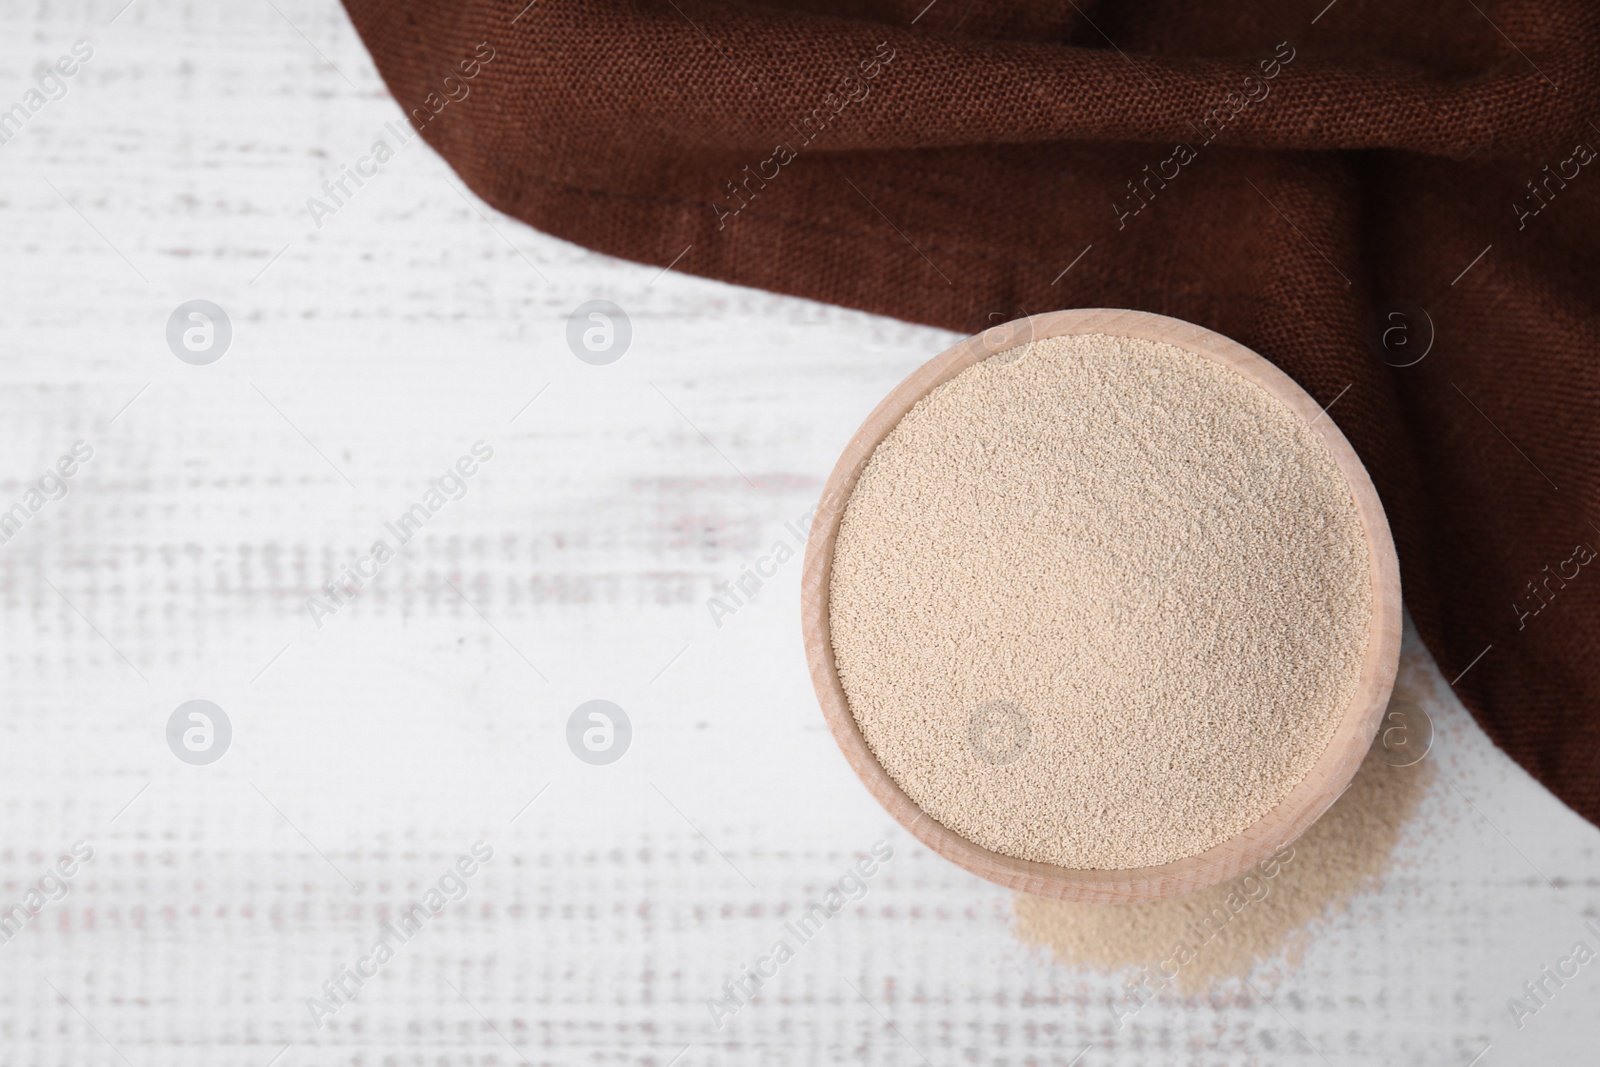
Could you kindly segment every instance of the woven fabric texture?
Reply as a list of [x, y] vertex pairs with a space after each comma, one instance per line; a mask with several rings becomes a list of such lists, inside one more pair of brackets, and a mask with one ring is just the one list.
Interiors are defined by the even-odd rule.
[[1600, 822], [1600, 526], [1599, 318], [1600, 264], [1600, 9], [1582, 0], [1457, 0], [1428, 6], [1362, 0], [1248, 1], [790, 0], [769, 3], [596, 0], [346, 0], [346, 7], [397, 101], [470, 187], [498, 209], [560, 237], [628, 259], [969, 332], [1028, 313], [1073, 307], [1127, 307], [1176, 316], [1236, 338], [1279, 365], [1324, 405], [1368, 465], [1395, 531], [1407, 605], [1446, 676], [1497, 744], [1577, 811]]

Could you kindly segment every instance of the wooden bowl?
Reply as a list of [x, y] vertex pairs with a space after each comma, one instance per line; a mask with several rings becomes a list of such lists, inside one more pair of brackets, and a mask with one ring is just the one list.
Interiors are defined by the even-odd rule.
[[[1177, 896], [1228, 880], [1246, 871], [1304, 832], [1346, 788], [1367, 753], [1391, 693], [1398, 665], [1402, 607], [1397, 561], [1385, 514], [1366, 470], [1341, 432], [1315, 401], [1283, 372], [1244, 346], [1209, 330], [1169, 317], [1130, 310], [1086, 309], [1057, 312], [1016, 320], [959, 343], [917, 369], [876, 407], [849, 443], [827, 482], [814, 518], [805, 556], [801, 593], [803, 633], [811, 675], [825, 717], [846, 758], [872, 794], [908, 832], [941, 856], [992, 882], [1043, 897], [1092, 902], [1123, 903]], [[928, 817], [891, 778], [869, 750], [838, 679], [829, 627], [829, 596], [834, 547], [844, 510], [861, 472], [879, 444], [923, 396], [978, 361], [1028, 340], [1091, 332], [1171, 344], [1231, 368], [1297, 413], [1325, 444], [1349, 484], [1365, 534], [1372, 591], [1371, 631], [1355, 694], [1325, 751], [1303, 780], [1272, 810], [1239, 834], [1196, 855], [1160, 865], [1122, 870], [1074, 869], [1002, 855], [982, 847]]]

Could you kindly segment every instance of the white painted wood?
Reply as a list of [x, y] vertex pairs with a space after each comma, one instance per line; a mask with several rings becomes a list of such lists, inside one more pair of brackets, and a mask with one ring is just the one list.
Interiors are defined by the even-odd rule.
[[[1599, 836], [1499, 755], [1437, 682], [1439, 780], [1384, 886], [1330, 921], [1300, 965], [1268, 960], [1251, 979], [1275, 1008], [1238, 984], [1207, 1000], [1162, 999], [1117, 1035], [1103, 1004], [1121, 979], [1060, 968], [1012, 940], [1009, 894], [931, 855], [896, 828], [840, 759], [811, 693], [798, 628], [798, 554], [719, 629], [706, 608], [716, 586], [788, 542], [850, 434], [896, 381], [953, 340], [950, 334], [616, 262], [550, 239], [482, 208], [420, 141], [408, 146], [318, 231], [304, 201], [399, 117], [341, 11], [331, 3], [174, 4], [101, 2], [0, 5], [0, 104], [9, 106], [78, 38], [93, 41], [94, 59], [0, 151], [0, 510], [80, 438], [95, 455], [1, 550], [0, 904], [20, 900], [59, 851], [82, 839], [96, 850], [69, 889], [0, 949], [0, 1035], [7, 1063], [245, 1066], [351, 1063], [505, 1064], [530, 1063], [709, 1064], [1070, 1064], [1149, 1064], [1465, 1064], [1493, 1041], [1481, 1063], [1577, 1062], [1593, 1039], [1600, 974], [1588, 967], [1518, 1032], [1504, 1002], [1580, 937], [1600, 884]], [[835, 917], [723, 1030], [712, 1029], [705, 1002], [880, 837], [896, 850], [862, 900]], [[496, 849], [466, 889], [319, 1031], [304, 1001], [476, 839]], [[303, 602], [479, 438], [495, 455], [356, 600], [316, 628]], [[583, 765], [563, 741], [568, 714], [597, 696], [624, 706], [635, 727], [631, 751], [612, 767]], [[218, 302], [234, 322], [232, 349], [208, 368], [179, 363], [163, 340], [171, 310], [194, 297]], [[165, 746], [165, 720], [193, 697], [222, 705], [236, 729], [230, 752], [209, 768], [184, 765]], [[566, 316], [591, 298], [626, 308], [634, 341], [619, 363], [589, 367], [566, 348]]]

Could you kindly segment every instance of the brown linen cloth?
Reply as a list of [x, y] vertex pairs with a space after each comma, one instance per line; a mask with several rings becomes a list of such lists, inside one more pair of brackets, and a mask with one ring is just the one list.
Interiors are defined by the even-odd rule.
[[497, 208], [551, 234], [627, 259], [970, 332], [1030, 312], [1094, 306], [1143, 309], [1188, 320], [1237, 339], [1275, 362], [1325, 405], [1370, 469], [1395, 532], [1408, 608], [1446, 677], [1498, 745], [1590, 821], [1600, 821], [1600, 576], [1597, 496], [1600, 292], [1600, 6], [1589, 0], [1290, 0], [1097, 2], [1004, 0], [640, 0], [345, 0], [396, 100], [471, 188]]

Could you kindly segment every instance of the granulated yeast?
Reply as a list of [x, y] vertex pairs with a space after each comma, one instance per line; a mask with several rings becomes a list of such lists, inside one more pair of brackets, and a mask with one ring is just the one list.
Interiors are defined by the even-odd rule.
[[993, 852], [1075, 868], [1120, 869], [1168, 862], [1199, 853], [1253, 824], [1298, 784], [1323, 752], [1355, 690], [1372, 611], [1366, 547], [1352, 495], [1326, 448], [1305, 424], [1264, 390], [1219, 364], [1167, 344], [1087, 334], [1032, 342], [972, 366], [922, 399], [875, 450], [847, 504], [836, 543], [830, 587], [830, 627], [839, 677], [867, 744], [888, 773], [929, 816]]
[[1317, 923], [1343, 910], [1357, 892], [1374, 887], [1383, 875], [1404, 823], [1412, 816], [1434, 777], [1433, 762], [1395, 768], [1372, 754], [1334, 806], [1266, 870], [1255, 870], [1233, 881], [1174, 899], [1115, 906], [1048, 900], [1019, 894], [1015, 900], [1016, 932], [1022, 940], [1046, 947], [1063, 964], [1104, 971], [1148, 970], [1147, 987], [1155, 992], [1170, 979], [1180, 994], [1202, 993], [1224, 979], [1250, 975], [1260, 961], [1282, 955], [1290, 965], [1297, 964]]

